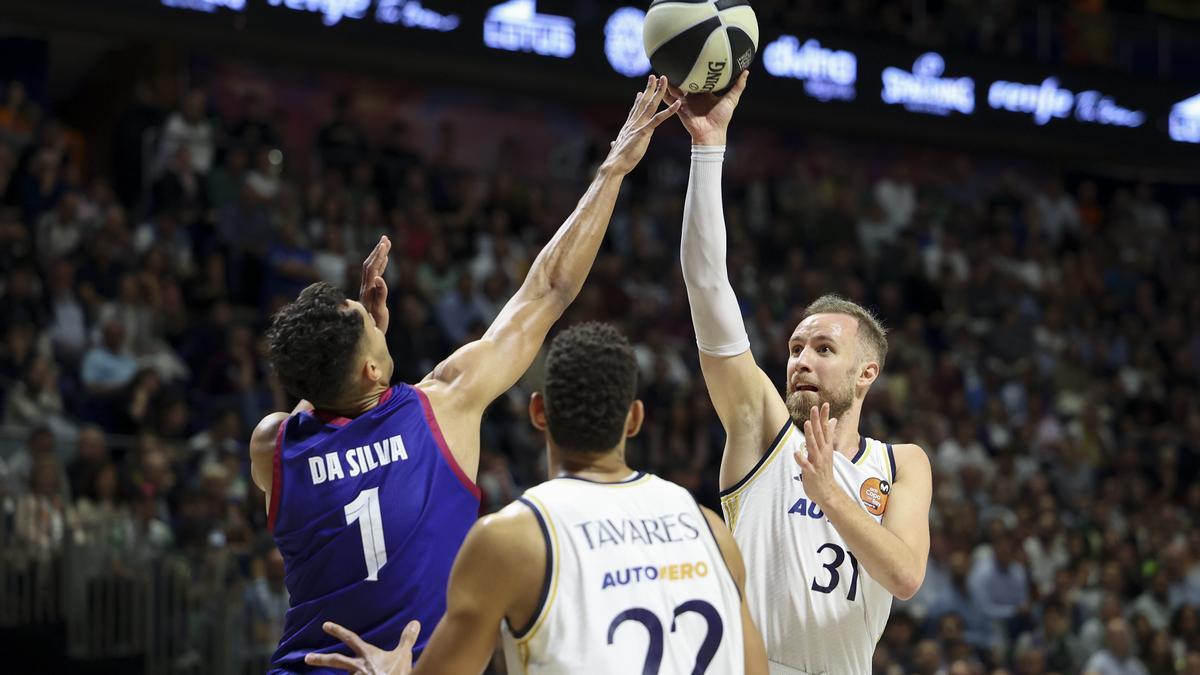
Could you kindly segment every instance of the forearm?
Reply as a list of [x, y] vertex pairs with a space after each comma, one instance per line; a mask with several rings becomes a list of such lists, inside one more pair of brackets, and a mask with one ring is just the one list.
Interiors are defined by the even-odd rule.
[[606, 164], [602, 164], [596, 176], [572, 213], [542, 250], [533, 263], [521, 290], [540, 298], [552, 294], [558, 297], [564, 310], [579, 292], [595, 259], [608, 227], [624, 176], [622, 172], [614, 169]]
[[923, 577], [923, 563], [909, 545], [871, 517], [845, 492], [838, 490], [828, 504], [822, 506], [826, 516], [866, 571], [895, 597], [904, 600], [911, 598], [919, 588]]
[[721, 192], [721, 175], [724, 146], [698, 146], [693, 146], [688, 189], [684, 209], [684, 220], [681, 241], [681, 266], [686, 287], [698, 346], [701, 352], [714, 356], [734, 356], [749, 350], [749, 343], [737, 299], [728, 277], [726, 257], [726, 233]]

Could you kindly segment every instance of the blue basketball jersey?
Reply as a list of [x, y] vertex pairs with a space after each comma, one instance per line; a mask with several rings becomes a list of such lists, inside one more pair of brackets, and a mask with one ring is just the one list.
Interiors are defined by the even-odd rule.
[[419, 619], [423, 631], [413, 653], [419, 654], [445, 610], [446, 591], [453, 560], [478, 513], [480, 492], [451, 456], [425, 393], [407, 384], [387, 389], [376, 407], [355, 419], [335, 417], [318, 411], [297, 413], [286, 420], [277, 436], [269, 525], [285, 562], [289, 604], [282, 638], [272, 660], [272, 673], [316, 672], [302, 662], [308, 652], [348, 651], [320, 628], [324, 621], [335, 621], [360, 634], [366, 641], [385, 646], [395, 645], [409, 620]]

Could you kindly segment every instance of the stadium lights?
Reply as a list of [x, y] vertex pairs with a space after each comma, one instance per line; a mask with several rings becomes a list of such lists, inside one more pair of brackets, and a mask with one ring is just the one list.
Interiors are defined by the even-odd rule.
[[1000, 80], [993, 83], [988, 90], [988, 105], [995, 110], [1032, 114], [1036, 125], [1045, 125], [1053, 118], [1068, 118], [1074, 110], [1074, 118], [1080, 122], [1134, 128], [1140, 127], [1145, 121], [1145, 113], [1128, 109], [1116, 104], [1112, 98], [1094, 90], [1085, 91], [1077, 94], [1060, 86], [1057, 78], [1049, 77], [1040, 84], [1027, 84]]
[[763, 67], [770, 75], [804, 81], [804, 89], [810, 96], [824, 102], [836, 99], [850, 101], [855, 98], [857, 77], [857, 58], [854, 52], [824, 48], [817, 39], [809, 39], [802, 43], [797, 36], [783, 35], [766, 46], [763, 52]]
[[227, 9], [240, 12], [245, 8], [246, 0], [160, 0], [163, 6], [176, 9], [184, 9], [208, 13], [212, 13], [220, 9]]
[[1200, 143], [1200, 93], [1173, 105], [1168, 119], [1169, 125], [1168, 132], [1171, 139], [1177, 142]]
[[[444, 15], [424, 7], [420, 0], [378, 0], [373, 17], [379, 23], [442, 32], [452, 31], [460, 25], [460, 18], [456, 15]], [[360, 20], [366, 17], [374, 0], [265, 0], [269, 6], [295, 11], [319, 13], [325, 26], [335, 26], [344, 19]], [[246, 9], [247, 0], [159, 0], [164, 7], [212, 13], [220, 9], [242, 12]]]
[[882, 73], [883, 90], [880, 97], [885, 104], [902, 105], [911, 112], [947, 116], [954, 112], [970, 116], [975, 110], [975, 97], [974, 80], [969, 77], [946, 78], [941, 76], [945, 73], [945, 62], [942, 56], [935, 52], [928, 52], [915, 59], [911, 72], [895, 67], [886, 67]]
[[634, 7], [620, 7], [607, 20], [604, 29], [604, 51], [609, 64], [617, 73], [629, 77], [645, 76], [650, 70], [651, 66], [643, 44], [642, 30], [646, 12]]
[[529, 52], [544, 56], [569, 58], [575, 54], [574, 21], [569, 17], [540, 14], [536, 13], [536, 0], [509, 0], [491, 8], [486, 15], [483, 28], [484, 44], [490, 48], [515, 52]]

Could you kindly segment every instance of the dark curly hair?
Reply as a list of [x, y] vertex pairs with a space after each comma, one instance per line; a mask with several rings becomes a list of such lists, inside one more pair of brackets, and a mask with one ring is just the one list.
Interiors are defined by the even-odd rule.
[[628, 340], [609, 324], [591, 322], [576, 325], [560, 333], [551, 343], [547, 359], [544, 392], [547, 423], [550, 436], [564, 450], [587, 452], [604, 452], [616, 446], [624, 435], [626, 416], [635, 397], [637, 382], [637, 366], [633, 350]]
[[344, 393], [349, 381], [349, 371], [354, 362], [364, 331], [362, 317], [346, 306], [347, 298], [341, 290], [328, 283], [318, 282], [306, 287], [296, 299], [276, 313], [266, 334], [269, 344], [270, 362], [285, 389], [290, 395], [305, 399], [317, 405], [328, 404]]

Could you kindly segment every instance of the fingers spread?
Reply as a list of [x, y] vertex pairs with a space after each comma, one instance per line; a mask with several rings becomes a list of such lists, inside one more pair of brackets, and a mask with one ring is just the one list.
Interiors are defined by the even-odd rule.
[[651, 120], [649, 124], [650, 128], [655, 128], [663, 122], [676, 114], [682, 105], [682, 101], [676, 100], [665, 109], [657, 113]]
[[358, 635], [352, 631], [336, 623], [327, 621], [321, 626], [325, 632], [347, 644], [352, 650], [361, 655], [365, 654], [366, 649], [366, 645]]

